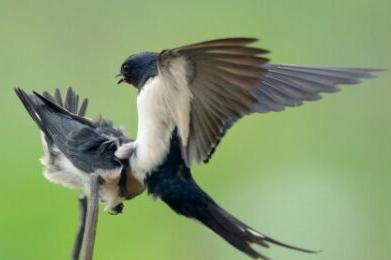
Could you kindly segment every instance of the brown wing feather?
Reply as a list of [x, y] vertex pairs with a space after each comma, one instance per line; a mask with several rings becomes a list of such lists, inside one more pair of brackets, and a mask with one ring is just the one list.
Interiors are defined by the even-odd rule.
[[183, 59], [186, 69], [186, 79], [187, 87], [191, 93], [191, 100], [188, 131], [179, 128], [179, 133], [188, 133], [188, 135], [182, 134], [182, 153], [188, 166], [193, 162], [201, 162], [207, 159], [219, 140], [223, 136], [225, 123], [233, 117], [238, 118], [251, 113], [251, 106], [256, 100], [251, 91], [256, 87], [265, 71], [264, 66], [268, 59], [259, 55], [267, 53], [266, 50], [246, 46], [257, 40], [252, 38], [231, 38], [204, 42], [164, 51], [159, 56], [158, 62], [159, 74], [171, 78], [171, 82], [174, 77], [171, 76], [176, 59]]
[[[184, 100], [188, 98], [191, 107], [173, 107], [173, 111], [179, 111], [181, 122], [176, 122], [182, 142], [182, 153], [188, 166], [194, 161], [198, 163], [209, 159], [219, 141], [231, 125], [240, 118], [245, 115], [256, 112], [282, 111], [285, 107], [301, 105], [305, 101], [317, 100], [321, 98], [320, 94], [326, 92], [335, 92], [339, 90], [338, 85], [359, 83], [363, 79], [373, 77], [373, 72], [383, 70], [378, 68], [307, 67], [303, 66], [274, 65], [268, 64], [268, 59], [262, 56], [269, 51], [247, 46], [257, 40], [253, 38], [232, 38], [202, 42], [164, 51], [159, 55], [158, 64], [159, 74], [170, 79], [169, 84], [171, 89], [175, 89], [175, 97]], [[178, 75], [182, 76], [180, 81]]]

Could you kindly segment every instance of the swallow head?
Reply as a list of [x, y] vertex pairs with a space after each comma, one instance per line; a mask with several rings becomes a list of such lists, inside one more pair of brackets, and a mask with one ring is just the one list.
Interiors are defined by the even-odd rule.
[[117, 83], [119, 84], [124, 82], [134, 86], [138, 89], [140, 89], [148, 79], [157, 75], [157, 60], [158, 54], [151, 52], [144, 52], [135, 54], [128, 57], [121, 65], [120, 72], [117, 76], [119, 79]]

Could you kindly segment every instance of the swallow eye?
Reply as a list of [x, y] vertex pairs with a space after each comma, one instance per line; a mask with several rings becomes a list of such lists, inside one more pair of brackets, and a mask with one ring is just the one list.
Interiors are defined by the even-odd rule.
[[127, 74], [129, 71], [129, 67], [126, 63], [124, 66], [123, 64], [122, 71], [123, 73]]

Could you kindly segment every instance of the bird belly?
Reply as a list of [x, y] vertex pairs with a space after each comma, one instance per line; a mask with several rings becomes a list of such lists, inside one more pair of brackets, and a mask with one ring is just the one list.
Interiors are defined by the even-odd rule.
[[[44, 155], [41, 159], [41, 162], [45, 168], [44, 177], [51, 182], [58, 184], [70, 189], [77, 189], [82, 191], [86, 195], [90, 194], [89, 176], [90, 174], [80, 170], [74, 166], [70, 160], [55, 146], [49, 148], [44, 138], [42, 138], [42, 142], [44, 149]], [[105, 204], [105, 210], [108, 211], [126, 199], [120, 195], [119, 184], [120, 179], [121, 167], [113, 169], [107, 170], [100, 170], [96, 172], [102, 179], [103, 181], [99, 188], [99, 200]]]
[[135, 143], [135, 152], [131, 158], [131, 165], [134, 176], [140, 181], [142, 182], [148, 173], [161, 164], [164, 160], [169, 152], [171, 136], [175, 126], [174, 121], [171, 116], [163, 99], [165, 87], [163, 86], [164, 82], [157, 76], [150, 79], [144, 86], [137, 97], [138, 119], [138, 126], [137, 137]]
[[53, 145], [49, 148], [46, 142], [44, 135], [42, 133], [42, 143], [44, 150], [44, 155], [40, 160], [45, 169], [44, 172], [44, 177], [48, 180], [54, 183], [59, 184], [67, 188], [74, 189], [84, 189], [84, 183], [86, 182], [87, 178], [86, 174], [77, 169], [66, 157], [57, 147]]

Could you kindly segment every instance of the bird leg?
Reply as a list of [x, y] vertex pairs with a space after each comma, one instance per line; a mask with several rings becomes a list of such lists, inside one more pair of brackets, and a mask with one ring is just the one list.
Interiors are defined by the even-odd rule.
[[90, 192], [89, 201], [87, 209], [87, 216], [85, 230], [83, 240], [83, 260], [92, 260], [96, 234], [97, 224], [98, 220], [99, 198], [99, 184], [100, 178], [97, 174], [93, 173], [90, 176]]
[[85, 195], [81, 195], [79, 198], [80, 219], [80, 223], [78, 231], [73, 249], [72, 256], [71, 260], [79, 260], [81, 250], [83, 242], [83, 238], [84, 234], [86, 221], [87, 211], [87, 198]]

